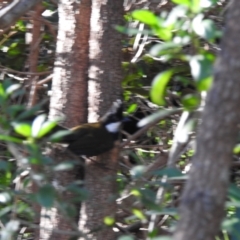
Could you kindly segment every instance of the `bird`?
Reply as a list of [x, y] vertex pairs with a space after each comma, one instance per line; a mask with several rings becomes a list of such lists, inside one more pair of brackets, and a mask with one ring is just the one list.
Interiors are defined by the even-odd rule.
[[[115, 147], [115, 142], [118, 140], [121, 128], [122, 120], [123, 105], [121, 99], [114, 102], [109, 110], [102, 118], [100, 118], [99, 122], [91, 123], [85, 123], [69, 129], [69, 133], [58, 140], [58, 143], [63, 143], [68, 144], [67, 149], [77, 155], [89, 157], [96, 156], [106, 152], [110, 150]], [[57, 125], [53, 132], [61, 130], [65, 130], [67, 129]]]
[[[123, 102], [119, 99], [112, 103], [112, 105], [105, 115], [98, 120], [100, 121], [93, 123], [84, 123], [69, 129], [62, 126], [59, 123], [47, 133], [42, 136], [38, 141], [46, 140], [47, 142], [51, 142], [65, 144], [67, 145], [67, 149], [77, 155], [89, 157], [99, 155], [110, 150], [115, 147], [115, 143], [119, 137], [121, 129], [123, 114]], [[17, 123], [26, 123], [30, 125], [33, 124], [34, 120], [41, 115], [35, 114], [25, 115], [25, 118], [20, 116], [24, 116], [24, 112], [20, 112]], [[27, 138], [18, 133], [13, 129], [12, 135], [21, 139], [24, 140]]]

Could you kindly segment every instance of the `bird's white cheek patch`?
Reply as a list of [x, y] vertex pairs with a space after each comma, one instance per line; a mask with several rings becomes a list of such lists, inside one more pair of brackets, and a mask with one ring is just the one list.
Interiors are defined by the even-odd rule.
[[121, 124], [121, 122], [116, 122], [114, 123], [110, 123], [105, 126], [108, 132], [113, 133], [114, 133], [118, 132]]

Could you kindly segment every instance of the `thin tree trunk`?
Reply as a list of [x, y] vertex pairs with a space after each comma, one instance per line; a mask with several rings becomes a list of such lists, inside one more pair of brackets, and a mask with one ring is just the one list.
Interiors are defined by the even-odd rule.
[[214, 79], [214, 83], [208, 95], [199, 134], [197, 138], [197, 146], [189, 179], [187, 183], [182, 197], [180, 209], [180, 219], [174, 236], [174, 240], [213, 240], [220, 229], [220, 224], [224, 216], [224, 205], [226, 198], [229, 179], [229, 169], [232, 157], [232, 150], [236, 141], [238, 131], [237, 127], [240, 117], [240, 80], [239, 76], [240, 70], [240, 54], [239, 43], [235, 40], [240, 38], [240, 1], [234, 0], [229, 7], [226, 22], [226, 27], [222, 42], [222, 50], [215, 67]]
[[64, 122], [64, 126], [69, 127], [73, 127], [78, 125], [87, 121], [87, 98], [88, 94], [87, 85], [88, 55], [89, 43], [88, 44], [89, 36], [89, 22], [91, 5], [89, 0], [80, 1], [80, 2], [73, 0], [61, 0], [59, 4], [59, 25], [56, 54], [56, 57], [52, 87], [52, 94], [50, 106], [50, 118], [63, 115], [64, 114], [66, 118]]
[[[121, 97], [121, 81], [122, 77], [121, 60], [121, 35], [114, 29], [114, 25], [121, 25], [123, 16], [123, 2], [119, 0], [110, 1], [92, 0], [90, 44], [90, 49], [89, 83], [88, 87], [89, 97], [89, 113], [88, 118], [89, 122], [93, 122], [98, 121], [99, 117], [105, 113], [111, 105], [114, 100]], [[91, 240], [99, 239], [112, 240], [117, 238], [111, 228], [106, 228], [103, 223], [104, 217], [109, 216], [113, 217], [116, 210], [116, 205], [115, 200], [117, 192], [116, 185], [116, 177], [118, 154], [118, 148], [107, 153], [94, 158], [88, 159], [86, 163], [85, 176], [86, 187], [89, 192], [90, 196], [88, 200], [82, 204], [80, 224], [80, 230], [85, 233], [92, 231], [88, 236]]]
[[[64, 114], [65, 118], [62, 124], [68, 128], [78, 125], [87, 121], [87, 81], [89, 38], [89, 33], [91, 5], [91, 1], [87, 0], [80, 1], [70, 0], [61, 0], [59, 4], [59, 25], [55, 64], [52, 88], [52, 93], [50, 107], [50, 119]], [[57, 206], [49, 210], [43, 209], [42, 214], [50, 215], [50, 219], [42, 218], [41, 225], [42, 228], [40, 234], [40, 239], [44, 240], [49, 239], [65, 240], [70, 238], [68, 232], [77, 231], [78, 227], [78, 217], [69, 217], [62, 207]], [[66, 186], [76, 180], [83, 178], [83, 166], [80, 159], [65, 151], [59, 147], [53, 149], [50, 155], [57, 163], [68, 160], [75, 160], [80, 162], [80, 171], [77, 167], [72, 170], [55, 174], [53, 178], [58, 187]], [[69, 204], [75, 195], [71, 192], [59, 193], [65, 202]], [[64, 230], [66, 234], [63, 234], [55, 230]], [[75, 211], [79, 213], [80, 202], [78, 207]]]
[[[104, 217], [108, 216], [114, 218], [116, 211], [116, 202], [115, 200], [117, 195], [116, 180], [116, 175], [118, 163], [118, 155], [119, 153], [117, 147], [115, 149], [107, 153], [101, 155], [95, 158], [88, 159], [86, 162], [85, 177], [85, 186], [89, 194], [88, 200], [82, 204], [81, 212], [80, 217], [81, 217], [79, 225], [80, 225], [80, 230], [87, 235], [89, 239], [93, 240], [97, 239], [101, 240], [106, 239], [116, 239], [115, 233], [114, 233], [111, 228], [107, 228], [103, 223]], [[93, 233], [87, 234], [90, 230]]]
[[[28, 61], [29, 68], [29, 72], [37, 72], [38, 61], [39, 57], [39, 45], [41, 41], [41, 31], [42, 23], [38, 20], [35, 19], [40, 17], [45, 8], [41, 5], [43, 4], [39, 4], [35, 7], [34, 12], [34, 16], [32, 20], [32, 39], [30, 47], [30, 51]], [[37, 76], [33, 76], [29, 78], [31, 83], [30, 89], [30, 93], [28, 99], [28, 107], [30, 108], [34, 106], [38, 97], [37, 86], [37, 82], [38, 78]], [[41, 207], [38, 203], [34, 202], [32, 207], [33, 207], [35, 215], [34, 217], [34, 221], [35, 225], [40, 223], [40, 219]], [[37, 193], [39, 188], [38, 188], [37, 184], [33, 181], [31, 185], [31, 187], [30, 191], [35, 194]], [[33, 164], [31, 167], [31, 170], [36, 173], [39, 172], [39, 166]], [[39, 239], [39, 231], [38, 229], [34, 229], [34, 235], [35, 239]]]
[[106, 0], [102, 1], [98, 0], [93, 0], [92, 3], [91, 23], [90, 44], [89, 56], [90, 60], [89, 71], [89, 83], [88, 87], [89, 97], [89, 110], [88, 121], [93, 122], [97, 121], [101, 115], [105, 113], [114, 100], [121, 97], [122, 90], [121, 87], [122, 74], [121, 61], [121, 34], [117, 32], [114, 28], [115, 25], [119, 25], [122, 23], [123, 13], [123, 0]]

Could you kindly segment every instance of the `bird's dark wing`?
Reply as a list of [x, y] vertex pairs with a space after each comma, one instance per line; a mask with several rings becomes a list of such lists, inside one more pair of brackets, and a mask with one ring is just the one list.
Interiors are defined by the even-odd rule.
[[74, 136], [75, 140], [69, 143], [68, 149], [72, 151], [74, 153], [78, 155], [94, 156], [105, 152], [113, 148], [114, 146], [114, 141], [112, 136], [104, 127], [100, 127], [100, 128], [93, 125], [89, 126], [88, 124], [88, 126], [84, 126], [74, 131], [75, 135]]

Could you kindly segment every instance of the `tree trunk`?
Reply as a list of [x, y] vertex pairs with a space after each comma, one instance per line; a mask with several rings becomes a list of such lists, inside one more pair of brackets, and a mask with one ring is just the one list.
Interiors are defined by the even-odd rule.
[[93, 122], [97, 121], [101, 115], [105, 113], [111, 105], [114, 100], [121, 97], [122, 90], [121, 87], [122, 74], [121, 61], [121, 34], [117, 32], [114, 28], [115, 25], [119, 25], [122, 23], [123, 13], [123, 1], [119, 0], [106, 1], [94, 0], [92, 2], [92, 11], [90, 23], [91, 25], [89, 59], [90, 57], [89, 76], [89, 83], [88, 87], [89, 97], [89, 110], [88, 121]]
[[63, 115], [64, 114], [66, 118], [64, 122], [64, 126], [69, 127], [73, 127], [78, 125], [87, 121], [87, 102], [88, 90], [87, 79], [89, 39], [89, 22], [91, 6], [90, 4], [90, 0], [84, 0], [80, 2], [73, 0], [62, 0], [59, 4], [59, 25], [54, 73], [52, 87], [52, 94], [50, 106], [50, 118]]
[[240, 70], [240, 50], [236, 39], [240, 39], [240, 1], [234, 0], [230, 4], [226, 21], [226, 27], [222, 42], [222, 50], [215, 67], [214, 79], [214, 83], [208, 95], [199, 134], [197, 138], [197, 146], [189, 179], [184, 190], [180, 207], [180, 219], [174, 236], [174, 240], [213, 240], [220, 229], [220, 224], [224, 216], [224, 205], [226, 198], [229, 179], [229, 169], [232, 157], [232, 150], [236, 141], [238, 131], [237, 127], [240, 117], [239, 104], [240, 106], [240, 80], [239, 76]]
[[[90, 48], [89, 85], [88, 89], [89, 95], [89, 114], [88, 118], [89, 122], [94, 122], [98, 120], [100, 116], [104, 114], [115, 100], [121, 96], [121, 81], [122, 77], [121, 60], [121, 35], [115, 30], [113, 26], [122, 24], [123, 12], [123, 2], [118, 0], [110, 1], [93, 0], [92, 5], [90, 43]], [[91, 240], [99, 239], [111, 240], [117, 238], [111, 228], [106, 228], [103, 223], [103, 218], [107, 216], [113, 216], [116, 211], [116, 205], [115, 200], [117, 192], [116, 187], [116, 177], [118, 154], [118, 150], [115, 149], [107, 153], [94, 158], [88, 159], [86, 163], [85, 176], [86, 187], [90, 194], [90, 198], [82, 204], [80, 224], [80, 230], [86, 233], [92, 230], [92, 233], [88, 235]]]
[[[80, 218], [80, 231], [87, 235], [89, 239], [96, 240], [98, 239], [101, 240], [105, 239], [108, 240], [116, 239], [115, 233], [113, 232], [111, 228], [107, 228], [103, 223], [103, 220], [105, 216], [113, 217], [116, 212], [116, 196], [117, 192], [116, 183], [116, 176], [118, 160], [118, 155], [119, 153], [117, 147], [111, 151], [101, 155], [95, 158], [88, 159], [85, 164], [86, 164], [85, 175], [85, 186], [89, 194], [89, 197], [87, 201], [82, 203]], [[92, 233], [86, 234], [91, 230]]]
[[[55, 65], [54, 70], [50, 108], [50, 118], [60, 117], [64, 113], [65, 119], [62, 124], [68, 128], [78, 125], [87, 121], [87, 97], [88, 95], [87, 84], [89, 37], [90, 16], [91, 8], [91, 0], [78, 1], [72, 0], [61, 0], [59, 4], [59, 26], [57, 44]], [[76, 231], [77, 227], [78, 218], [72, 218], [68, 217], [65, 210], [59, 206], [50, 210], [43, 209], [42, 214], [46, 214], [50, 216], [50, 220], [43, 217], [41, 223], [40, 239], [62, 240], [69, 239], [71, 235], [62, 233], [63, 229], [67, 233], [70, 231]], [[80, 162], [80, 171], [77, 167], [69, 171], [62, 171], [53, 176], [55, 182], [60, 188], [67, 185], [75, 180], [83, 178], [83, 167], [79, 158], [66, 151], [60, 147], [52, 149], [50, 155], [57, 163], [69, 160], [75, 160]], [[59, 193], [65, 202], [70, 203], [74, 196], [72, 192]], [[79, 205], [75, 211], [79, 213]]]
[[[41, 38], [41, 30], [42, 24], [40, 21], [33, 18], [32, 35], [32, 39], [30, 47], [30, 51], [28, 60], [27, 64], [29, 65], [29, 72], [37, 72], [38, 63], [39, 55], [39, 46]], [[36, 101], [38, 97], [37, 86], [37, 82], [38, 78], [37, 76], [33, 76], [29, 79], [31, 83], [31, 85], [30, 90], [28, 98], [28, 107], [30, 108], [36, 105]], [[32, 207], [33, 207], [35, 215], [34, 217], [34, 221], [35, 225], [40, 223], [40, 219], [41, 207], [38, 203], [33, 203]], [[44, 6], [43, 8], [42, 4], [39, 4], [35, 7], [34, 12], [34, 17], [39, 18], [40, 18], [43, 11], [44, 11]], [[39, 189], [37, 184], [33, 181], [31, 185], [31, 192], [35, 194], [37, 193]], [[34, 164], [31, 166], [31, 170], [35, 172], [35, 173], [39, 172], [40, 167]], [[35, 239], [39, 239], [39, 231], [38, 229], [34, 229], [34, 235]]]

